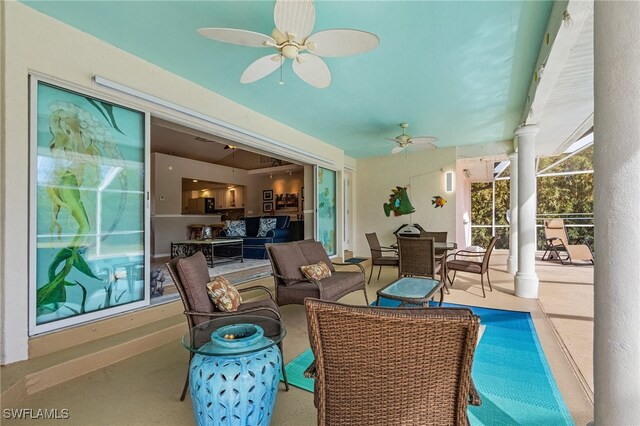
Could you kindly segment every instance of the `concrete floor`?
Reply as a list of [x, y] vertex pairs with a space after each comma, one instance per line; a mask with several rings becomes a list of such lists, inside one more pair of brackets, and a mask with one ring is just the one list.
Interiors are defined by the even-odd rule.
[[[531, 312], [539, 338], [558, 385], [576, 424], [583, 425], [593, 419], [592, 345], [593, 341], [593, 267], [564, 266], [551, 262], [538, 262], [537, 271], [540, 278], [540, 300], [523, 299], [513, 296], [513, 277], [506, 273], [506, 253], [497, 251], [492, 257], [491, 276], [494, 290], [483, 300], [476, 275], [459, 275], [446, 301], [455, 303]], [[190, 400], [178, 401], [187, 370], [188, 354], [177, 340], [155, 349], [26, 398], [19, 407], [1, 407], [6, 408], [31, 408], [68, 409], [68, 420], [2, 420], [2, 424], [40, 424], [57, 423], [69, 425], [188, 425], [194, 422]], [[311, 393], [293, 387], [285, 393], [281, 384], [271, 425], [312, 425], [316, 423], [316, 414]], [[284, 345], [284, 358], [287, 363], [308, 347], [307, 329], [303, 306], [292, 305], [280, 307], [288, 332]], [[395, 278], [397, 272], [395, 268], [385, 267], [379, 280], [374, 276], [368, 290], [370, 300], [375, 300], [375, 291]], [[359, 292], [344, 297], [341, 302], [352, 304], [364, 304], [363, 294]], [[270, 278], [256, 283], [272, 286]]]

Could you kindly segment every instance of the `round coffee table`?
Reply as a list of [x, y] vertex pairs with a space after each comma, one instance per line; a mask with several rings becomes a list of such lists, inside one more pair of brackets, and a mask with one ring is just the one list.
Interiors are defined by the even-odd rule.
[[246, 315], [234, 315], [229, 317], [219, 318], [199, 324], [182, 337], [182, 345], [193, 353], [189, 370], [190, 392], [197, 425], [269, 425], [275, 403], [280, 375], [282, 356], [277, 345], [286, 335], [286, 329], [280, 321], [265, 317]]

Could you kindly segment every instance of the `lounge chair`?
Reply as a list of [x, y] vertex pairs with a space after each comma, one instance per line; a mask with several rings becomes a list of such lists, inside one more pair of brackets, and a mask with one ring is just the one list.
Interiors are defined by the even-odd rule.
[[[542, 260], [552, 260], [559, 259], [562, 264], [574, 264], [574, 261], [582, 261], [594, 264], [593, 255], [589, 247], [584, 244], [569, 244], [569, 241], [563, 219], [557, 218], [544, 220], [544, 230], [546, 241], [545, 248], [545, 252], [542, 257]], [[562, 254], [565, 255], [564, 259]]]

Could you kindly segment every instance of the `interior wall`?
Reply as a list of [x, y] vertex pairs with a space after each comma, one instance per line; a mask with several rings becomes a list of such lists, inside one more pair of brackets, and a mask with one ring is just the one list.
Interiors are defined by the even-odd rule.
[[[269, 214], [263, 210], [264, 201], [263, 198], [263, 190], [273, 190], [273, 199], [272, 201], [276, 215], [289, 215], [293, 221], [303, 209], [302, 190], [305, 186], [304, 173], [301, 169], [297, 171], [293, 171], [291, 176], [286, 172], [280, 172], [272, 175], [271, 179], [268, 174], [256, 174], [256, 183], [257, 187], [256, 192], [260, 201], [254, 212], [250, 215], [259, 216]], [[288, 193], [298, 194], [298, 208], [276, 209], [275, 200], [276, 195]]]
[[221, 221], [221, 216], [216, 214], [198, 215], [182, 215], [182, 179], [186, 178], [218, 182], [228, 182], [244, 186], [244, 204], [238, 201], [237, 208], [245, 208], [245, 214], [258, 208], [257, 184], [258, 178], [244, 170], [153, 152], [152, 157], [152, 172], [154, 185], [151, 189], [152, 209], [151, 215], [153, 243], [151, 253], [152, 257], [164, 257], [170, 255], [170, 246], [172, 241], [181, 241], [187, 239], [187, 226], [191, 224], [199, 224], [210, 225]]
[[158, 153], [153, 153], [153, 172], [155, 185], [152, 189], [152, 196], [153, 202], [152, 215], [169, 214], [182, 214], [182, 177], [215, 182], [226, 182], [245, 186], [245, 199], [244, 206], [237, 204], [238, 208], [243, 207], [247, 210], [257, 210], [256, 183], [256, 176], [248, 174], [246, 170], [234, 168]]
[[[455, 192], [445, 193], [445, 171], [455, 171], [456, 155], [456, 148], [445, 148], [415, 153], [405, 153], [357, 160], [357, 168], [355, 174], [357, 181], [356, 203], [358, 207], [355, 213], [354, 228], [354, 255], [367, 257], [371, 255], [364, 233], [376, 232], [382, 245], [388, 245], [397, 241], [393, 232], [403, 224], [417, 223], [427, 230], [440, 231], [448, 231], [448, 241], [456, 241], [457, 202]], [[409, 199], [416, 211], [411, 215], [394, 216], [393, 211], [388, 218], [383, 211], [383, 204], [388, 203], [391, 192], [397, 186], [409, 186], [408, 193]], [[443, 208], [434, 208], [432, 201], [434, 196], [442, 196], [448, 201]]]
[[[2, 159], [2, 198], [12, 202], [2, 204], [2, 233], [5, 244], [10, 241], [11, 249], [2, 252], [4, 266], [0, 272], [3, 296], [2, 304], [1, 363], [6, 364], [28, 358], [28, 282], [29, 270], [28, 215], [15, 213], [29, 211], [29, 95], [28, 79], [29, 73], [36, 73], [54, 78], [71, 88], [144, 111], [207, 131], [215, 133], [211, 123], [185, 114], [98, 86], [93, 81], [93, 76], [98, 75], [211, 117], [328, 159], [339, 169], [343, 166], [343, 151], [339, 149], [251, 110], [106, 43], [17, 2], [2, 2], [1, 24], [4, 38], [2, 47], [3, 63], [2, 82], [4, 102], [12, 107], [3, 109], [3, 135], [4, 151]], [[155, 212], [164, 211], [165, 204], [155, 206]], [[257, 204], [257, 195], [252, 199], [247, 196], [247, 202]]]

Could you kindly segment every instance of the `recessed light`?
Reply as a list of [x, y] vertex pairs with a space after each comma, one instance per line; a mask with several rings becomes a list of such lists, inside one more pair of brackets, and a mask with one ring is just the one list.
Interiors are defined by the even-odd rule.
[[197, 179], [193, 179], [192, 182], [196, 183], [199, 181]]

